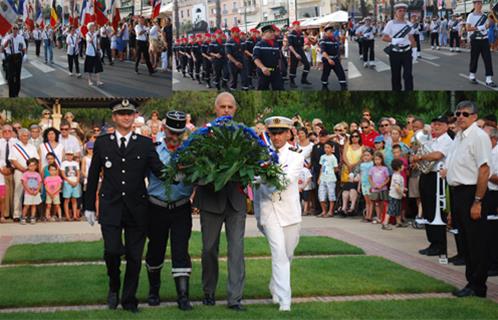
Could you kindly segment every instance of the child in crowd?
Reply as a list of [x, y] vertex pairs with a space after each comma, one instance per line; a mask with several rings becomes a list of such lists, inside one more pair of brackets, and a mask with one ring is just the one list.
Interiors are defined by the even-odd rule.
[[404, 166], [402, 161], [399, 159], [394, 159], [391, 163], [393, 174], [391, 178], [391, 182], [389, 192], [389, 204], [387, 214], [386, 214], [382, 223], [382, 230], [392, 230], [391, 226], [389, 224], [389, 220], [391, 216], [396, 217], [396, 227], [407, 227], [401, 221], [401, 209], [402, 199], [405, 195], [405, 181], [401, 174]]
[[54, 154], [50, 152], [46, 155], [47, 164], [43, 169], [42, 174], [42, 178], [44, 178], [50, 176], [49, 167], [49, 165], [53, 164], [57, 166], [55, 158], [55, 154]]
[[78, 199], [81, 195], [80, 178], [80, 167], [78, 162], [74, 160], [74, 155], [72, 150], [68, 149], [65, 154], [65, 159], [61, 165], [61, 171], [62, 177], [64, 181], [63, 188], [64, 208], [65, 216], [67, 221], [71, 221], [69, 207], [69, 202], [71, 202], [72, 211], [74, 220], [78, 221], [80, 218], [78, 207]]
[[356, 209], [356, 205], [358, 197], [358, 187], [360, 179], [360, 174], [359, 167], [355, 166], [351, 171], [348, 176], [348, 181], [342, 184], [342, 206], [341, 210], [343, 215], [351, 215]]
[[[392, 151], [393, 159], [398, 159], [402, 161], [403, 165], [403, 167], [400, 173], [403, 178], [405, 187], [408, 186], [408, 169], [409, 167], [407, 158], [404, 156], [403, 149], [402, 145], [398, 144], [394, 144], [392, 148]], [[405, 222], [406, 213], [406, 209], [407, 205], [406, 201], [406, 197], [404, 197], [402, 201], [401, 212], [401, 220]], [[394, 169], [392, 167], [392, 163], [391, 165], [391, 171], [392, 173]]]
[[300, 197], [304, 204], [303, 209], [303, 215], [306, 215], [305, 216], [310, 214], [310, 191], [312, 188], [312, 175], [310, 169], [306, 167], [303, 167], [300, 173], [298, 181], [298, 185], [300, 194]]
[[21, 179], [24, 191], [24, 206], [22, 212], [21, 224], [26, 224], [26, 217], [29, 209], [30, 210], [31, 216], [30, 220], [32, 225], [36, 223], [36, 215], [37, 207], [41, 202], [40, 189], [41, 191], [42, 180], [40, 175], [38, 172], [39, 161], [35, 158], [31, 158], [27, 160], [28, 170], [24, 172]]
[[88, 178], [88, 174], [91, 163], [93, 152], [94, 142], [92, 141], [88, 141], [85, 146], [86, 146], [86, 155], [83, 157], [81, 165], [82, 165], [81, 169], [83, 180], [83, 191], [86, 191], [86, 189]]
[[363, 151], [362, 158], [362, 162], [360, 165], [360, 179], [361, 177], [360, 189], [365, 201], [365, 215], [364, 222], [372, 222], [373, 209], [373, 205], [370, 196], [371, 186], [369, 180], [369, 170], [373, 167], [373, 163], [372, 158], [373, 158], [372, 149], [368, 148]]
[[51, 163], [47, 167], [49, 175], [45, 176], [44, 183], [45, 188], [46, 192], [46, 201], [45, 199], [46, 208], [45, 217], [47, 221], [53, 220], [55, 219], [51, 219], [51, 209], [53, 204], [57, 214], [57, 219], [59, 222], [62, 218], [62, 212], [60, 204], [60, 195], [62, 184], [62, 180], [59, 175], [59, 171], [55, 163]]
[[379, 151], [375, 151], [373, 160], [375, 165], [370, 169], [369, 174], [369, 182], [371, 186], [371, 192], [370, 197], [372, 201], [375, 206], [376, 214], [377, 218], [376, 223], [381, 222], [381, 218], [385, 207], [385, 203], [388, 199], [388, 190], [387, 186], [389, 182], [389, 172], [387, 167], [385, 166], [383, 153]]
[[[333, 217], [334, 211], [334, 206], [336, 198], [335, 194], [336, 180], [337, 182], [336, 172], [338, 172], [338, 163], [337, 159], [334, 155], [334, 146], [332, 142], [329, 141], [325, 143], [324, 148], [325, 154], [320, 157], [319, 163], [321, 166], [320, 174], [318, 180], [318, 186], [319, 184], [318, 192], [319, 198], [321, 205], [322, 211], [319, 217]], [[329, 209], [327, 215], [327, 199], [329, 202]]]

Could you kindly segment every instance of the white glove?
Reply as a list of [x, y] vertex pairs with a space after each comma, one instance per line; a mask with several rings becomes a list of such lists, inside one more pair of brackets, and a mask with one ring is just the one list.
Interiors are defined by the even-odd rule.
[[412, 57], [413, 61], [416, 61], [418, 57], [418, 55], [417, 48], [412, 48]]
[[393, 38], [391, 42], [394, 45], [399, 45], [403, 42], [404, 38]]
[[95, 224], [96, 220], [96, 215], [95, 211], [93, 211], [85, 210], [84, 214], [86, 218], [88, 223], [92, 226]]
[[22, 62], [25, 63], [27, 62], [28, 58], [27, 54], [24, 54], [23, 57]]
[[486, 26], [484, 25], [480, 25], [482, 26], [478, 26], [477, 29], [481, 32], [485, 32], [486, 30]]

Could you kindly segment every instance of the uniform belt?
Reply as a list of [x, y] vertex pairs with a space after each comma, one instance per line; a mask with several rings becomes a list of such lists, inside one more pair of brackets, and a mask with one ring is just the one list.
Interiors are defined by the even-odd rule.
[[182, 206], [190, 202], [190, 198], [185, 198], [177, 201], [171, 202], [169, 202], [163, 201], [153, 196], [149, 196], [149, 202], [155, 205], [172, 210]]
[[474, 40], [486, 40], [489, 38], [487, 37], [474, 37]]
[[410, 45], [409, 45], [402, 47], [398, 47], [394, 46], [392, 50], [393, 52], [397, 52], [400, 53], [409, 51], [410, 47]]

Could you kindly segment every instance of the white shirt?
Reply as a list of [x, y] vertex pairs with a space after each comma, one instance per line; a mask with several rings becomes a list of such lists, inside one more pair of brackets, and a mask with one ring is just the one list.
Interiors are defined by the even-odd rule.
[[310, 164], [311, 162], [311, 154], [314, 144], [310, 142], [307, 146], [299, 146], [299, 149], [303, 151], [301, 153], [303, 156], [304, 160], [306, 164]]
[[64, 148], [65, 152], [72, 151], [75, 155], [81, 153], [81, 146], [79, 140], [75, 137], [71, 135], [70, 135], [66, 138], [64, 138], [61, 134], [59, 137], [59, 142]]
[[[88, 56], [92, 56], [92, 57], [96, 56], [96, 51], [98, 48], [98, 43], [97, 45], [98, 40], [97, 38], [97, 34], [89, 32], [87, 32], [86, 39], [86, 44], [87, 42], [86, 48], [86, 52], [84, 53]], [[93, 46], [92, 44], [93, 42]]]
[[77, 182], [77, 172], [79, 171], [80, 167], [78, 162], [65, 160], [66, 161], [63, 161], [61, 165], [61, 169], [65, 174], [67, 179], [72, 182]]
[[435, 164], [432, 171], [437, 172], [444, 164], [445, 159], [450, 151], [453, 143], [453, 141], [450, 136], [446, 133], [445, 133], [437, 138], [433, 138], [430, 143], [429, 145], [433, 152], [438, 152], [442, 153], [444, 157], [439, 161]]
[[[40, 145], [39, 147], [41, 159], [40, 160], [42, 164], [42, 167], [44, 167], [48, 164], [46, 159], [46, 155], [50, 152], [52, 152], [52, 150], [49, 143], [48, 142]], [[60, 164], [61, 165], [63, 159], [64, 153], [64, 147], [59, 142], [56, 147], [53, 150], [53, 152], [56, 156], [56, 160], [55, 162], [59, 168]]]
[[432, 20], [430, 24], [430, 27], [431, 33], [438, 33], [439, 31], [440, 26], [440, 22], [437, 20]]
[[150, 29], [149, 38], [154, 39], [158, 39], [159, 35], [159, 28], [155, 25]]
[[[395, 35], [406, 26], [410, 26], [408, 23], [407, 21], [400, 22], [396, 20], [390, 20], [386, 25], [383, 31], [383, 34], [388, 35], [392, 37]], [[396, 38], [397, 44], [402, 47], [411, 45], [411, 43], [409, 39], [409, 35], [413, 34], [414, 32], [412, 28], [410, 27], [410, 32], [407, 34], [402, 38]]]
[[391, 178], [391, 182], [389, 192], [389, 196], [395, 199], [397, 199], [401, 200], [403, 197], [404, 183], [404, 179], [402, 175], [400, 173], [394, 172]]
[[115, 131], [116, 137], [116, 139], [118, 147], [119, 148], [121, 144], [121, 138], [124, 137], [125, 137], [126, 141], [125, 142], [125, 146], [127, 147], [131, 136], [133, 132], [134, 131], [130, 131], [126, 136], [121, 135], [118, 130]]
[[[498, 143], [492, 150], [491, 154], [490, 171], [490, 176], [494, 175], [498, 175]], [[492, 183], [494, 182], [489, 181], [488, 184], [488, 188], [493, 191], [498, 191], [498, 184]]]
[[374, 35], [376, 31], [375, 27], [371, 25], [370, 26], [366, 25], [362, 25], [364, 26], [359, 27], [357, 31], [357, 33], [361, 33], [363, 38], [365, 39], [372, 40], [374, 39]]
[[9, 34], [3, 39], [2, 44], [2, 45], [5, 49], [5, 53], [9, 55], [12, 54], [17, 54], [22, 53], [25, 48], [25, 40], [22, 36], [18, 34], [18, 35], [14, 37], [13, 34]]
[[127, 23], [124, 23], [122, 29], [122, 40], [127, 41], [129, 40], [129, 32]]
[[41, 36], [43, 40], [49, 40], [51, 41], [53, 37], [52, 38], [53, 32], [53, 30], [51, 29], [46, 30], [42, 31]]
[[[471, 25], [472, 27], [476, 27], [476, 23], [482, 18], [480, 17], [484, 15], [484, 13], [480, 13], [478, 14], [474, 12], [473, 12], [468, 15], [466, 23]], [[487, 28], [484, 29], [484, 30], [479, 33], [481, 33], [483, 38], [487, 38]], [[475, 32], [473, 31], [469, 31], [468, 34], [469, 37]], [[482, 23], [481, 25], [485, 26], [488, 20], [487, 18], [483, 25]]]
[[478, 173], [480, 167], [485, 164], [490, 164], [491, 156], [491, 142], [489, 136], [474, 123], [465, 130], [458, 132], [453, 142], [452, 148], [448, 156], [446, 163], [448, 171], [447, 174], [447, 181], [450, 186], [469, 185], [477, 185]]
[[78, 54], [79, 48], [78, 39], [79, 41], [77, 34], [76, 36], [76, 32], [74, 35], [68, 34], [66, 38], [67, 48], [67, 54], [69, 55], [73, 55]]
[[110, 34], [109, 30], [106, 26], [102, 26], [100, 29], [100, 37], [103, 38], [108, 38]]
[[[146, 27], [143, 25], [137, 24], [134, 29], [136, 33], [136, 40], [139, 41], [147, 41], [147, 27]], [[144, 31], [146, 31], [142, 34], [139, 34]]]
[[34, 29], [32, 33], [34, 41], [35, 40], [41, 40], [42, 36], [42, 33], [40, 29]]
[[[6, 165], [6, 148], [7, 142], [4, 138], [0, 138], [0, 160], [2, 163], [1, 167], [5, 167]], [[9, 158], [10, 156], [11, 151], [12, 153], [12, 146], [19, 141], [15, 138], [11, 138], [10, 140], [9, 138]]]
[[21, 143], [23, 142], [17, 141], [19, 142], [14, 143], [9, 150], [9, 158], [7, 158], [11, 161], [15, 160], [17, 163], [27, 169], [27, 165], [26, 161], [31, 158], [34, 158], [39, 159], [39, 156], [37, 151], [35, 147], [29, 143], [25, 145]]

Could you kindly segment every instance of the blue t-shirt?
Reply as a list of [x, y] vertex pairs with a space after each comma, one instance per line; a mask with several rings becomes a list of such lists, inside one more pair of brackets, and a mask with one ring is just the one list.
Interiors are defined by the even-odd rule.
[[360, 165], [361, 185], [364, 186], [368, 186], [370, 185], [369, 180], [369, 172], [370, 170], [373, 166], [374, 165], [373, 161], [368, 161], [370, 162], [362, 162]]
[[337, 180], [334, 169], [338, 167], [338, 164], [337, 159], [332, 153], [331, 155], [323, 154], [320, 159], [321, 171], [320, 181], [325, 182], [336, 182]]

